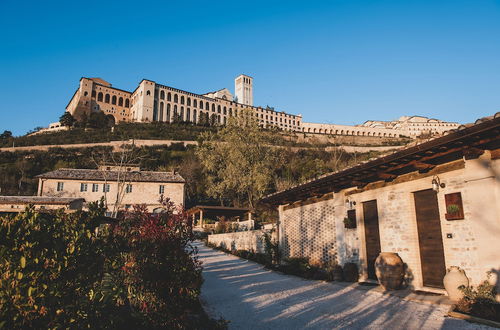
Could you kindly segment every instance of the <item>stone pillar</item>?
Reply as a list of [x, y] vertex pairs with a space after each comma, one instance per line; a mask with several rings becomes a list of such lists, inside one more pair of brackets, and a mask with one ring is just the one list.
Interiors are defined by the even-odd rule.
[[203, 228], [203, 210], [200, 209], [200, 216], [199, 218], [200, 222], [199, 226]]

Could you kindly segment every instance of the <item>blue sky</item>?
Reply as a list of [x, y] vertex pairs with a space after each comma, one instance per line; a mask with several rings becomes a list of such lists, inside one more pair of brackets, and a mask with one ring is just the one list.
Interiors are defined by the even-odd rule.
[[199, 94], [225, 87], [234, 90], [234, 79], [240, 72], [254, 76], [254, 104], [303, 115], [304, 121], [346, 124], [357, 124], [369, 119], [391, 120], [403, 115], [422, 115], [460, 122], [468, 122], [500, 111], [500, 1], [438, 1], [360, 1], [353, 0], [339, 1], [118, 1], [22, 1], [0, 0], [0, 85], [1, 109], [0, 131], [11, 130], [17, 136], [37, 126], [44, 126], [59, 119], [76, 88], [80, 77], [101, 77], [118, 88], [133, 90], [143, 77]]

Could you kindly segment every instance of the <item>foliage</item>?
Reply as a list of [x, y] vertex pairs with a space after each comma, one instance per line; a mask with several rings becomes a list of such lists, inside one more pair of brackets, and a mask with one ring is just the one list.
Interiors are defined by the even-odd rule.
[[0, 305], [0, 320], [4, 320], [3, 327], [8, 328], [32, 327], [41, 328], [75, 324], [92, 325], [104, 307], [94, 294], [98, 290], [99, 282], [103, 275], [103, 246], [96, 236], [94, 230], [98, 224], [96, 214], [88, 213], [65, 214], [61, 212], [54, 215], [36, 213], [33, 208], [28, 208], [26, 212], [14, 217], [1, 217], [0, 232]]
[[0, 139], [2, 140], [6, 140], [12, 137], [12, 132], [7, 130], [6, 130], [1, 134], [0, 135]]
[[272, 232], [265, 232], [262, 237], [264, 243], [265, 253], [267, 254], [274, 264], [279, 264], [280, 262], [281, 257], [281, 253], [278, 241], [272, 239]]
[[72, 115], [70, 112], [64, 112], [64, 114], [60, 116], [59, 120], [60, 124], [64, 126], [71, 127], [75, 124], [76, 120]]
[[456, 204], [451, 204], [447, 206], [447, 213], [452, 214], [458, 213], [460, 211], [460, 207]]
[[105, 224], [103, 203], [91, 205], [89, 212], [43, 214], [37, 213], [31, 208], [15, 217], [0, 217], [0, 328], [194, 328], [204, 328], [217, 327], [222, 324], [196, 318], [192, 311], [201, 310], [198, 299], [201, 283], [201, 268], [196, 256], [196, 250], [189, 244], [193, 239], [190, 218], [182, 211], [175, 213], [172, 202], [163, 201], [165, 212], [158, 215], [146, 214], [144, 207], [137, 206], [133, 212], [125, 213], [119, 221]]
[[487, 272], [487, 279], [480, 284], [475, 288], [471, 286], [466, 287], [462, 285], [459, 289], [463, 292], [464, 296], [456, 305], [456, 309], [461, 312], [500, 322], [500, 305], [495, 298], [496, 295], [495, 286], [490, 283], [489, 280], [491, 276], [491, 272]]
[[352, 218], [348, 217], [344, 217], [343, 224], [344, 222], [344, 227], [349, 229], [350, 228], [356, 228], [356, 220]]
[[276, 149], [270, 147], [275, 135], [270, 131], [261, 129], [257, 121], [249, 110], [239, 111], [239, 116], [230, 118], [227, 125], [217, 132], [205, 134], [197, 151], [197, 155], [205, 170], [207, 177], [207, 194], [222, 201], [229, 196], [233, 196], [237, 203], [245, 202], [251, 209], [255, 208], [256, 203], [269, 189], [274, 176], [274, 169], [276, 163], [281, 163]]

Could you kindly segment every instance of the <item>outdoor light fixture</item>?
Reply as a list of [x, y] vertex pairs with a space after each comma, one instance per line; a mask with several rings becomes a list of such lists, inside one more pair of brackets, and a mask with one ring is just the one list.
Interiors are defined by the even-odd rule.
[[346, 204], [346, 208], [348, 209], [352, 209], [353, 207], [354, 205], [355, 207], [356, 203], [355, 201], [351, 201], [348, 199], [347, 198], [345, 202]]
[[437, 175], [433, 177], [432, 182], [432, 189], [436, 192], [440, 191], [439, 190], [439, 188], [445, 188], [445, 183], [441, 183], [439, 178]]

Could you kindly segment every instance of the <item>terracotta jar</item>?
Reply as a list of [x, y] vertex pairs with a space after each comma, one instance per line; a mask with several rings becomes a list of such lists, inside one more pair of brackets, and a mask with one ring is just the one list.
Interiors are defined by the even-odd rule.
[[375, 261], [375, 270], [379, 283], [383, 286], [385, 290], [394, 290], [399, 289], [402, 283], [404, 276], [404, 265], [402, 260], [397, 253], [387, 252], [381, 252]]
[[458, 288], [462, 285], [466, 287], [469, 285], [469, 281], [464, 271], [457, 266], [452, 266], [447, 269], [447, 274], [444, 276], [443, 283], [448, 295], [449, 299], [453, 301], [459, 301], [463, 296], [463, 292]]

